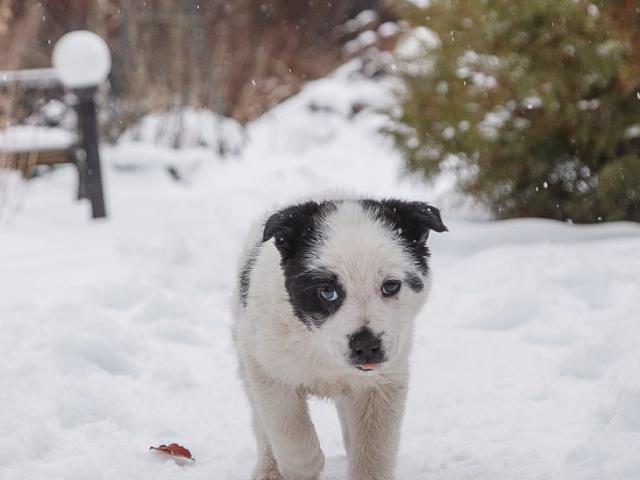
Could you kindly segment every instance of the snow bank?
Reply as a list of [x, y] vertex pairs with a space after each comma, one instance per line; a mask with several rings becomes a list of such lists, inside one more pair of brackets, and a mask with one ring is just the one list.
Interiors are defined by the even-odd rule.
[[23, 125], [19, 126], [13, 126], [0, 131], [0, 152], [19, 152], [37, 150], [44, 150], [67, 149], [75, 142], [76, 136], [68, 131], [61, 128], [42, 127], [29, 125]]
[[[234, 120], [208, 111], [186, 108], [172, 111], [148, 115], [122, 135], [116, 147], [112, 149], [112, 165], [124, 170], [148, 169], [158, 167], [171, 167], [190, 170], [204, 162], [238, 156], [244, 146], [245, 138], [242, 126]], [[152, 160], [157, 156], [157, 161]]]
[[[428, 185], [402, 174], [402, 162], [387, 138], [376, 133], [385, 118], [377, 112], [392, 100], [385, 85], [359, 78], [352, 64], [308, 88], [247, 127], [247, 145], [238, 157], [208, 163], [204, 157], [187, 182], [174, 182], [162, 169], [141, 169], [132, 175], [113, 168], [117, 155], [169, 157], [168, 149], [154, 150], [146, 143], [127, 142], [104, 152], [109, 220], [89, 223], [88, 205], [72, 202], [75, 178], [72, 167], [33, 181], [23, 210], [0, 225], [0, 472], [2, 480], [248, 479], [255, 456], [247, 405], [238, 380], [230, 335], [229, 299], [234, 283], [237, 251], [250, 222], [270, 207], [305, 194], [341, 187], [378, 196], [390, 195], [427, 200], [447, 206], [443, 215], [451, 232], [431, 237], [434, 289], [429, 303], [419, 318], [412, 361], [412, 381], [398, 464], [398, 478], [418, 480], [511, 480], [515, 478], [555, 480], [635, 480], [640, 477], [640, 321], [640, 226], [622, 223], [582, 227], [541, 220], [486, 222], [468, 220], [477, 213], [456, 207], [447, 179]], [[327, 458], [325, 480], [345, 479], [346, 462], [335, 412], [327, 402], [313, 402], [313, 413]], [[148, 446], [172, 442], [184, 443], [198, 460], [184, 468], [147, 451]], [[194, 150], [179, 150], [173, 162], [188, 161]]]

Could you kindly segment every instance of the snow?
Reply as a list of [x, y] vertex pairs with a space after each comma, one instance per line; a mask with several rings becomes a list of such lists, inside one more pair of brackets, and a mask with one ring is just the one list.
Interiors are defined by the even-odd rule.
[[424, 9], [428, 8], [431, 4], [431, 0], [409, 0], [410, 2], [411, 3], [415, 5], [416, 7]]
[[397, 34], [400, 30], [400, 26], [395, 22], [384, 22], [378, 27], [377, 32], [382, 38], [390, 37]]
[[120, 170], [128, 171], [162, 169], [172, 168], [186, 179], [196, 172], [204, 163], [237, 157], [244, 147], [246, 140], [242, 126], [235, 120], [207, 111], [186, 108], [179, 110], [150, 114], [124, 132], [117, 145], [107, 151], [111, 165]]
[[0, 152], [25, 152], [35, 150], [46, 150], [67, 149], [74, 144], [76, 139], [75, 135], [66, 130], [61, 128], [45, 127], [30, 125], [15, 125], [0, 131]]
[[378, 35], [372, 30], [367, 30], [362, 32], [354, 39], [347, 42], [344, 46], [344, 51], [350, 54], [353, 54], [361, 50], [374, 45], [378, 42]]
[[378, 13], [373, 10], [364, 10], [358, 14], [355, 18], [348, 20], [343, 26], [343, 30], [348, 33], [354, 33], [362, 29], [375, 23], [378, 19]]
[[245, 140], [241, 125], [235, 120], [221, 116], [209, 111], [198, 110], [191, 108], [147, 115], [139, 122], [124, 133], [118, 143], [127, 144], [134, 141], [159, 145], [172, 148], [210, 147], [224, 154], [236, 155], [241, 149]]
[[404, 37], [397, 48], [397, 53], [404, 58], [413, 59], [440, 46], [440, 39], [434, 31], [424, 26], [419, 27], [416, 27], [409, 31]]
[[7, 86], [17, 82], [23, 85], [37, 85], [40, 87], [59, 85], [59, 79], [56, 71], [52, 68], [37, 68], [35, 69], [31, 69], [8, 71], [4, 71], [0, 72], [0, 86]]
[[[393, 101], [386, 84], [358, 78], [352, 63], [331, 77], [309, 84], [301, 93], [246, 127], [247, 143], [238, 156], [224, 159], [204, 148], [174, 150], [138, 140], [103, 149], [109, 219], [91, 222], [87, 204], [72, 202], [76, 179], [72, 168], [62, 168], [29, 184], [24, 207], [0, 223], [0, 476], [3, 480], [248, 479], [255, 456], [247, 403], [238, 380], [230, 333], [229, 299], [235, 282], [237, 253], [250, 223], [269, 208], [313, 192], [341, 187], [378, 196], [392, 195], [430, 201], [441, 207], [450, 232], [430, 236], [434, 290], [418, 322], [412, 361], [411, 383], [398, 464], [398, 479], [481, 480], [543, 479], [548, 480], [635, 480], [640, 477], [640, 255], [640, 225], [628, 223], [577, 226], [542, 220], [478, 221], [479, 211], [458, 206], [449, 177], [428, 185], [402, 173], [399, 155], [378, 131], [385, 121], [379, 111]], [[335, 413], [329, 403], [314, 401], [312, 411], [327, 459], [324, 480], [345, 479], [346, 460]], [[177, 165], [196, 156], [188, 182], [174, 182], [161, 167], [123, 171], [115, 166], [128, 156], [166, 164], [172, 151]], [[149, 446], [174, 442], [187, 446], [197, 461], [183, 467], [147, 450]], [[366, 105], [354, 115], [352, 105]]]
[[432, 51], [440, 45], [440, 39], [434, 31], [424, 26], [419, 26], [408, 31], [401, 35], [395, 49], [395, 56], [399, 70], [410, 75], [423, 75], [429, 73], [433, 67]]

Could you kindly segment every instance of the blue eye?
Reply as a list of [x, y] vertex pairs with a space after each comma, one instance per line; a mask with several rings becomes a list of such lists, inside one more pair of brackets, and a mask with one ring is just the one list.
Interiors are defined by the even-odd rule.
[[328, 302], [333, 302], [337, 300], [339, 296], [337, 290], [332, 287], [320, 287], [318, 290], [318, 295], [321, 300]]
[[398, 280], [386, 280], [382, 285], [381, 289], [383, 296], [388, 297], [393, 296], [399, 292], [402, 283]]

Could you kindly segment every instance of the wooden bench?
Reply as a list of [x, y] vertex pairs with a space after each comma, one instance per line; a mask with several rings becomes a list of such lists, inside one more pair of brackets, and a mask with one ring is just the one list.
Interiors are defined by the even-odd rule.
[[13, 152], [0, 150], [0, 168], [16, 169], [21, 171], [24, 178], [29, 178], [33, 177], [37, 166], [41, 165], [46, 166], [53, 166], [63, 164], [75, 164], [76, 160], [73, 154], [70, 150], [43, 150], [21, 151]]
[[[52, 166], [62, 164], [74, 164], [78, 171], [78, 199], [88, 199], [92, 205], [92, 218], [101, 218], [106, 216], [100, 167], [97, 121], [97, 110], [95, 98], [98, 86], [80, 88], [71, 90], [72, 105], [78, 117], [77, 126], [77, 141], [65, 148], [47, 149], [19, 149], [11, 150], [11, 143], [4, 148], [0, 143], [0, 168], [20, 169], [26, 178], [32, 177], [38, 165]], [[41, 92], [52, 89], [65, 89], [54, 69], [34, 69], [30, 70], [0, 72], [0, 92], [16, 95], [29, 91]]]

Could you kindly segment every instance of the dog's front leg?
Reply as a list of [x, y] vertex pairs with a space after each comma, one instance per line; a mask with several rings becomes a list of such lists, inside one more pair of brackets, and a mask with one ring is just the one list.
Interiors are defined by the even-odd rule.
[[254, 369], [250, 376], [251, 386], [263, 425], [280, 473], [287, 480], [316, 480], [324, 465], [324, 456], [321, 450], [317, 435], [309, 415], [308, 406], [304, 393], [299, 389], [294, 389], [278, 382]]
[[342, 405], [346, 412], [349, 430], [349, 480], [390, 480], [394, 478], [395, 463], [399, 444], [400, 428], [407, 391], [406, 381], [398, 384], [392, 384], [358, 393], [354, 392], [345, 397]]

